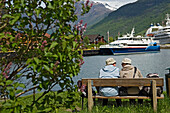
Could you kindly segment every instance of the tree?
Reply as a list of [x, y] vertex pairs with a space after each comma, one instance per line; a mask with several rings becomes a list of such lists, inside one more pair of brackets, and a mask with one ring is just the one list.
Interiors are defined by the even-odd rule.
[[86, 36], [83, 40], [85, 48], [88, 48], [88, 46], [90, 42], [89, 38]]
[[112, 42], [113, 42], [114, 38], [113, 40], [113, 37], [109, 37], [109, 41]]
[[[73, 27], [69, 24], [76, 22], [77, 18], [75, 5], [79, 0], [15, 0], [3, 0], [0, 5], [4, 13], [1, 17], [1, 22], [4, 26], [0, 28], [1, 33], [0, 34], [0, 49], [4, 54], [0, 60], [0, 78], [1, 96], [7, 97], [11, 100], [5, 101], [4, 104], [5, 106], [7, 102], [9, 107], [5, 109], [11, 109], [12, 112], [21, 111], [33, 111], [35, 106], [37, 110], [42, 110], [47, 109], [50, 111], [54, 110], [61, 106], [60, 104], [53, 106], [48, 103], [52, 102], [56, 103], [56, 101], [62, 103], [64, 98], [65, 103], [64, 103], [67, 107], [71, 106], [74, 99], [75, 93], [73, 93], [74, 90], [72, 77], [77, 76], [80, 70], [80, 67], [83, 63], [82, 51], [79, 47], [81, 46], [81, 36], [85, 29], [86, 28], [82, 25], [82, 21], [77, 25]], [[41, 91], [42, 95], [37, 98], [33, 100], [32, 104], [25, 107], [20, 103], [18, 101], [18, 97], [28, 91], [34, 90], [35, 89]], [[58, 86], [62, 89], [58, 93], [62, 92], [66, 89], [68, 95], [61, 95], [55, 99], [55, 95], [46, 97], [48, 92], [56, 85], [60, 85]], [[84, 3], [82, 3], [82, 14], [87, 13], [92, 5], [91, 6], [88, 0]], [[55, 31], [48, 38], [46, 34], [48, 31], [54, 29], [55, 27]], [[42, 102], [38, 101], [45, 96]], [[20, 82], [20, 80], [25, 80], [25, 82]], [[8, 51], [15, 51], [12, 53]], [[68, 97], [66, 99], [62, 96]], [[29, 83], [29, 89], [27, 86]]]

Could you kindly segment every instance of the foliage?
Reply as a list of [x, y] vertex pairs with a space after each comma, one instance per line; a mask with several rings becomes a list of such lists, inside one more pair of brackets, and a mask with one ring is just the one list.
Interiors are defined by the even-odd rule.
[[[9, 98], [11, 100], [3, 102], [3, 107], [7, 109], [11, 112], [19, 112], [27, 110], [27, 112], [31, 112], [33, 109], [33, 105], [37, 109], [41, 111], [46, 111], [45, 104], [48, 104], [48, 102], [62, 102], [61, 104], [67, 107], [71, 107], [74, 100], [74, 96], [77, 94], [73, 92], [75, 89], [73, 83], [72, 77], [78, 75], [81, 66], [83, 61], [81, 46], [81, 36], [85, 29], [86, 28], [82, 26], [75, 26], [74, 30], [70, 24], [76, 21], [77, 19], [75, 4], [78, 0], [62, 0], [58, 1], [54, 0], [36, 0], [32, 1], [28, 0], [2, 0], [0, 4], [1, 10], [0, 19], [0, 23], [4, 25], [0, 27], [0, 50], [4, 53], [0, 59], [0, 80], [1, 96], [5, 98]], [[18, 102], [18, 97], [26, 92], [36, 90], [43, 92], [40, 97], [36, 99], [34, 98], [31, 105], [23, 106], [22, 103]], [[59, 98], [55, 98], [51, 95], [52, 96], [45, 96], [56, 85], [60, 87], [61, 91], [59, 93], [66, 89], [68, 91], [67, 95], [68, 99], [64, 100], [66, 95], [63, 95]], [[90, 9], [89, 0], [87, 0], [82, 6], [82, 14], [87, 13]], [[47, 31], [54, 28], [56, 28], [54, 32], [48, 37]], [[44, 101], [40, 102], [38, 101], [45, 95]], [[60, 106], [54, 106], [56, 109]], [[42, 106], [39, 106], [41, 102]], [[13, 51], [12, 53], [8, 51]]]
[[114, 41], [113, 37], [109, 37], [109, 42], [113, 42]]
[[88, 48], [88, 46], [90, 42], [89, 38], [87, 37], [86, 36], [83, 40], [84, 44], [84, 47], [87, 48]]
[[[48, 93], [38, 101], [36, 102], [37, 104], [32, 107], [31, 106], [33, 100], [33, 96], [31, 95], [20, 97], [18, 98], [18, 102], [16, 103], [21, 103], [22, 105], [22, 107], [20, 111], [23, 112], [31, 112], [29, 111], [34, 112], [58, 112], [63, 109], [66, 109], [69, 105], [70, 103], [77, 106], [79, 102], [80, 96], [78, 95], [80, 95], [77, 91], [76, 93], [74, 92], [76, 95], [72, 94], [74, 93], [72, 92], [65, 91], [60, 93], [51, 91]], [[1, 112], [2, 113], [10, 112], [12, 110], [7, 108], [9, 108], [9, 105], [8, 103], [8, 105], [4, 106], [3, 106], [0, 108]], [[35, 96], [36, 100], [38, 98], [43, 94], [41, 93], [37, 93]], [[74, 96], [73, 100], [72, 98], [71, 100], [72, 96]], [[3, 102], [0, 102], [0, 106], [2, 103]], [[8, 100], [7, 100], [8, 102], [12, 100]], [[71, 109], [75, 109], [75, 107], [74, 107]]]

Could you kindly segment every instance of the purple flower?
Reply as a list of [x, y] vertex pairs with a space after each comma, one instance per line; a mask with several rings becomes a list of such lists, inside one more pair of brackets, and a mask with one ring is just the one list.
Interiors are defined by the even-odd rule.
[[86, 3], [86, 8], [88, 6], [89, 0], [87, 0]]

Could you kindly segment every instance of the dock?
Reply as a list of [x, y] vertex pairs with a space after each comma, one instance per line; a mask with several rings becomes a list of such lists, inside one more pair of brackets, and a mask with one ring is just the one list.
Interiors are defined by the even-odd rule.
[[165, 44], [167, 45], [160, 45], [160, 48], [163, 49], [170, 49], [170, 44]]
[[89, 56], [100, 55], [100, 50], [98, 49], [93, 49], [95, 50], [89, 49], [85, 50], [83, 50], [83, 56]]

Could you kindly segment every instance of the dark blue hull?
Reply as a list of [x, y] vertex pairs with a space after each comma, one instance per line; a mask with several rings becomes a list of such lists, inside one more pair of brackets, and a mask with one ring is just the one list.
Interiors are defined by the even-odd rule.
[[123, 54], [136, 53], [143, 52], [156, 51], [160, 51], [160, 46], [150, 46], [146, 47], [142, 47], [138, 48], [140, 47], [135, 47], [121, 48], [100, 48], [100, 54], [104, 55], [108, 55], [121, 54]]

